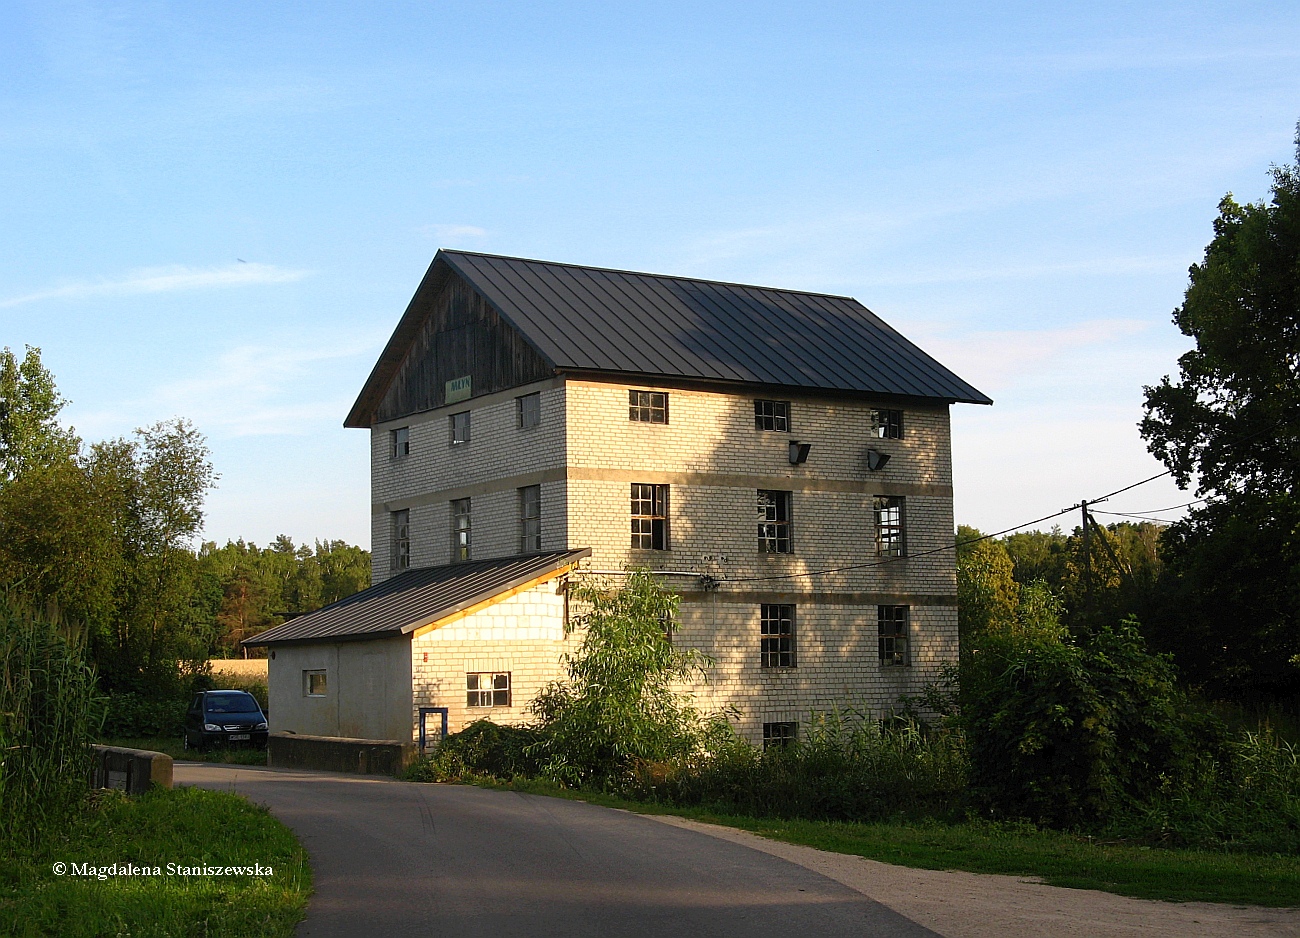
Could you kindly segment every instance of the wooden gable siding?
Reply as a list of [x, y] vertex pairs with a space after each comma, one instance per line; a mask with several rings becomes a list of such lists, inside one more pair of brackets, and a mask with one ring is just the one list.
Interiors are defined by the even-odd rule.
[[466, 376], [471, 378], [472, 398], [540, 380], [554, 373], [550, 365], [462, 278], [451, 272], [432, 302], [432, 307], [383, 398], [374, 419], [379, 423], [444, 406], [446, 381]]

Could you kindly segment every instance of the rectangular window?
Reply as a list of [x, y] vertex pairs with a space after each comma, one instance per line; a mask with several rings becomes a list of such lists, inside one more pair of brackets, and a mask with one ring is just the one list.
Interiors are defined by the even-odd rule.
[[451, 445], [467, 444], [470, 440], [470, 411], [466, 411], [449, 415], [449, 428]]
[[306, 670], [302, 671], [303, 679], [303, 696], [320, 697], [326, 696], [327, 690], [326, 670]]
[[390, 431], [390, 456], [394, 459], [400, 459], [409, 456], [410, 452], [409, 431], [409, 427], [400, 427]]
[[903, 411], [891, 409], [872, 409], [872, 427], [873, 435], [882, 439], [901, 439], [903, 435]]
[[879, 658], [881, 666], [905, 666], [909, 665], [908, 646], [908, 629], [909, 607], [905, 605], [879, 605], [878, 610]]
[[668, 529], [668, 485], [631, 483], [631, 545], [632, 549], [669, 550]]
[[784, 401], [754, 400], [755, 428], [761, 430], [786, 432], [790, 431], [790, 403]]
[[792, 493], [787, 491], [757, 490], [758, 545], [760, 553], [792, 553], [791, 528], [791, 509]]
[[408, 569], [410, 565], [410, 513], [408, 509], [391, 512], [391, 530], [392, 544], [390, 568], [395, 571]]
[[511, 707], [511, 672], [485, 673], [466, 673], [467, 707], [474, 708]]
[[517, 426], [521, 429], [527, 429], [539, 426], [541, 414], [540, 407], [540, 393], [533, 393], [516, 398], [517, 410]]
[[761, 668], [791, 668], [796, 666], [794, 623], [795, 606], [788, 604], [761, 604], [761, 645], [760, 650]]
[[798, 722], [788, 721], [781, 722], [764, 722], [763, 727], [763, 748], [766, 749], [770, 746], [790, 746], [796, 741]]
[[540, 485], [518, 488], [519, 508], [519, 549], [521, 553], [541, 551], [541, 510]]
[[451, 531], [451, 558], [452, 562], [470, 561], [472, 544], [471, 537], [471, 498], [457, 499], [450, 502]]
[[874, 501], [874, 508], [876, 531], [877, 555], [881, 557], [906, 557], [904, 496], [875, 496]]
[[642, 422], [658, 424], [668, 424], [668, 394], [664, 392], [629, 390], [629, 420], [636, 422]]

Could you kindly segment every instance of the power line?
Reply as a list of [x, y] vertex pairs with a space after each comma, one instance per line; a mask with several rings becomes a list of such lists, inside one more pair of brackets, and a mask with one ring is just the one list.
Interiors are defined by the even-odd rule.
[[710, 578], [720, 582], [733, 583], [782, 580], [818, 576], [880, 566], [898, 561], [931, 555], [968, 546], [984, 540], [997, 537], [1064, 515], [1077, 509], [1084, 504], [1091, 505], [1155, 480], [1171, 474], [1173, 470], [1168, 470], [1094, 499], [1090, 499], [1038, 519], [1021, 523], [1000, 531], [969, 539], [949, 545], [901, 557], [890, 557], [864, 563], [806, 572], [763, 576]]

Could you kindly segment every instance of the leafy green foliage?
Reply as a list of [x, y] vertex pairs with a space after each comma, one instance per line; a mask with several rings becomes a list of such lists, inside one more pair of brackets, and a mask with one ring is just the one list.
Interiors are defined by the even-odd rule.
[[21, 364], [8, 346], [0, 351], [0, 485], [15, 478], [27, 470], [48, 467], [71, 459], [79, 445], [74, 433], [58, 425], [57, 415], [67, 403], [57, 391], [53, 377], [42, 364], [39, 349], [28, 346]]
[[962, 639], [981, 634], [993, 627], [994, 623], [1012, 618], [1018, 602], [1019, 586], [1014, 577], [1014, 565], [1004, 545], [995, 539], [975, 540], [983, 536], [977, 529], [960, 525], [957, 532], [957, 568], [959, 628]]
[[30, 845], [74, 816], [87, 794], [90, 763], [90, 744], [101, 718], [101, 703], [96, 694], [93, 668], [85, 660], [83, 635], [59, 626], [49, 615], [38, 615], [0, 593], [0, 833], [0, 843]]
[[687, 699], [672, 689], [672, 682], [707, 673], [708, 660], [696, 650], [675, 648], [669, 635], [679, 598], [645, 570], [631, 571], [618, 589], [598, 582], [585, 583], [572, 590], [571, 601], [586, 609], [574, 621], [584, 631], [580, 650], [565, 659], [569, 680], [547, 685], [530, 705], [542, 736], [536, 750], [544, 774], [564, 784], [606, 786], [626, 777], [638, 760], [660, 762], [697, 750], [707, 725]]
[[1064, 826], [1105, 820], [1132, 803], [1148, 800], [1158, 791], [1162, 780], [1185, 777], [1192, 748], [1191, 728], [1185, 719], [1186, 701], [1175, 685], [1173, 668], [1166, 658], [1148, 653], [1133, 619], [1101, 628], [1083, 644], [1060, 634], [1021, 632], [987, 636], [964, 656], [961, 668], [960, 717], [969, 745], [972, 794], [1000, 814]]
[[484, 777], [502, 780], [538, 776], [541, 767], [535, 754], [542, 735], [536, 728], [495, 724], [488, 720], [479, 720], [443, 740], [432, 757], [415, 762], [403, 775], [409, 781], [464, 781]]

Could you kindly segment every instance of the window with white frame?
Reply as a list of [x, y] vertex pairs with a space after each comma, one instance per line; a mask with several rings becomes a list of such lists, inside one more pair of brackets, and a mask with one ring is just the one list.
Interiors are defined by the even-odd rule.
[[471, 515], [471, 498], [465, 498], [451, 501], [449, 508], [451, 523], [451, 562], [459, 562], [471, 560], [472, 542]]
[[464, 411], [449, 415], [449, 432], [450, 444], [454, 446], [470, 443], [471, 411]]
[[394, 571], [404, 570], [410, 568], [410, 509], [403, 509], [390, 513], [391, 541], [391, 548], [390, 569]]
[[668, 424], [668, 394], [664, 392], [659, 392], [636, 390], [629, 390], [629, 421], [659, 424]]
[[790, 405], [789, 401], [754, 400], [755, 428], [759, 430], [787, 432], [791, 429], [790, 424]]
[[910, 662], [908, 651], [908, 624], [910, 608], [905, 605], [878, 605], [878, 616], [879, 661], [882, 666], [907, 666]]
[[792, 493], [788, 491], [764, 490], [757, 490], [758, 545], [760, 553], [792, 553], [791, 524], [791, 511]]
[[511, 672], [479, 672], [466, 674], [467, 700], [467, 708], [511, 707]]
[[410, 455], [410, 427], [399, 427], [390, 431], [390, 456], [394, 459], [401, 459]]
[[540, 425], [541, 412], [540, 405], [540, 393], [536, 392], [516, 398], [516, 405], [517, 427], [521, 429], [529, 429]]
[[760, 663], [762, 668], [792, 668], [796, 666], [795, 629], [795, 606], [791, 604], [761, 604], [760, 617]]
[[874, 501], [874, 509], [876, 533], [877, 556], [884, 558], [906, 556], [905, 517], [905, 502], [903, 496], [875, 496]]
[[519, 516], [519, 549], [522, 554], [541, 550], [541, 510], [540, 485], [518, 488]]
[[632, 549], [655, 550], [669, 550], [668, 523], [668, 505], [669, 485], [632, 483], [630, 488], [631, 504], [631, 545]]

